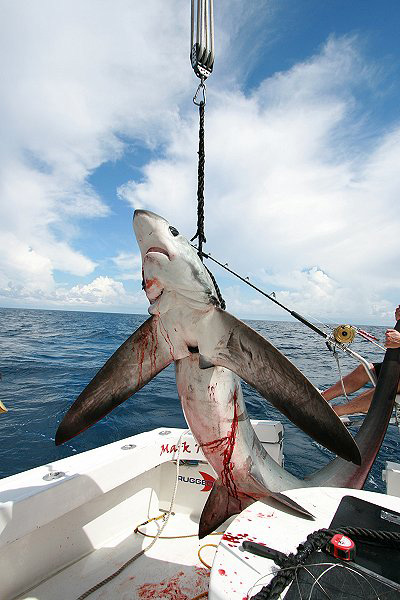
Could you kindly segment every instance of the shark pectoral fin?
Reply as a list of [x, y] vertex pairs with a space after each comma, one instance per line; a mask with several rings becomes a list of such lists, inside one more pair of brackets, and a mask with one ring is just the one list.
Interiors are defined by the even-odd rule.
[[214, 531], [231, 516], [239, 513], [245, 508], [241, 504], [240, 500], [229, 495], [228, 489], [222, 483], [220, 479], [214, 482], [213, 487], [204, 506], [199, 523], [199, 538], [200, 540]]
[[5, 406], [1, 400], [0, 401], [0, 413], [8, 412], [8, 410]]
[[160, 333], [157, 317], [151, 317], [121, 345], [95, 376], [71, 406], [59, 426], [55, 438], [55, 444], [59, 445], [77, 435], [98, 421], [141, 388], [164, 368], [174, 360], [173, 349], [169, 340]]
[[334, 452], [340, 457], [360, 465], [361, 460], [360, 453], [354, 439], [330, 406], [311, 383], [289, 360], [261, 335], [225, 311], [215, 308], [204, 321], [204, 328], [207, 334], [198, 340], [199, 352], [215, 365], [224, 367], [233, 371], [256, 390], [297, 426], [323, 446]]

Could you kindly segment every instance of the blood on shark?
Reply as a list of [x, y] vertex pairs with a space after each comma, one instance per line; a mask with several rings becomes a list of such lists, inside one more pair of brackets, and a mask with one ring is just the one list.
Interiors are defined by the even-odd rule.
[[[183, 236], [163, 218], [149, 211], [137, 210], [134, 217], [134, 229], [142, 256], [144, 289], [149, 300], [150, 318], [118, 348], [68, 410], [56, 433], [56, 445], [63, 443], [92, 425], [136, 392], [173, 361], [176, 366], [177, 386], [188, 422], [200, 446], [219, 476], [214, 488], [221, 491], [212, 492], [205, 508], [210, 514], [215, 508], [211, 499], [224, 496], [229, 505], [225, 513], [239, 510], [249, 501], [271, 495], [303, 514], [310, 513], [281, 494], [291, 476], [276, 475], [286, 482], [270, 488], [260, 465], [264, 461], [269, 462], [268, 455], [257, 447], [257, 460], [253, 460], [254, 434], [243, 429], [243, 424], [252, 429], [245, 412], [239, 377], [256, 389], [295, 424], [321, 444], [345, 459], [360, 464], [360, 456], [356, 443], [335, 413], [305, 376], [267, 340], [245, 324], [220, 308], [213, 282], [195, 250]], [[205, 393], [215, 405], [223, 408], [215, 413], [217, 419], [224, 419], [223, 411], [230, 405], [232, 413], [225, 416], [226, 427], [216, 425], [216, 431], [211, 427]], [[252, 485], [250, 490], [241, 486], [241, 480], [251, 474]], [[226, 380], [223, 401], [219, 393], [221, 380]], [[210, 528], [216, 519], [205, 519]], [[203, 414], [208, 422], [199, 428], [198, 423], [203, 423]], [[216, 384], [210, 382], [214, 375]]]

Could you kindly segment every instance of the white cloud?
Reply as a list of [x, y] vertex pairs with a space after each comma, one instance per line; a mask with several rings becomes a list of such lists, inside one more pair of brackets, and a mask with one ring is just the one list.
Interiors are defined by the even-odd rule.
[[121, 282], [116, 281], [109, 277], [99, 276], [89, 284], [73, 286], [69, 291], [58, 290], [57, 296], [64, 302], [71, 304], [91, 304], [127, 304], [127, 295], [124, 286]]
[[79, 276], [90, 274], [96, 266], [79, 238], [78, 219], [106, 216], [111, 212], [87, 181], [88, 176], [104, 162], [118, 159], [124, 151], [126, 139], [139, 138], [143, 143], [153, 146], [165, 140], [176, 123], [179, 99], [190, 84], [191, 77], [187, 54], [179, 50], [187, 46], [187, 15], [178, 0], [166, 3], [150, 0], [144, 4], [121, 0], [117, 3], [88, 0], [83, 3], [45, 0], [38, 6], [26, 0], [15, 3], [3, 3], [0, 27], [0, 67], [2, 74], [2, 91], [0, 97], [0, 115], [2, 126], [0, 152], [0, 286], [47, 293], [55, 289], [54, 271], [58, 269]]
[[123, 280], [129, 280], [142, 281], [142, 264], [141, 255], [137, 254], [124, 252], [120, 252], [119, 254], [111, 259], [116, 266], [118, 270], [119, 274], [119, 278]]
[[[400, 157], [400, 128], [394, 125], [383, 132], [375, 132], [372, 144], [370, 130], [368, 146], [363, 138], [363, 115], [356, 100], [356, 89], [374, 86], [375, 70], [364, 63], [354, 38], [335, 39], [331, 38], [318, 55], [284, 73], [280, 73], [265, 81], [249, 97], [240, 93], [210, 94], [206, 122], [206, 222], [207, 246], [214, 254], [246, 274], [250, 272], [261, 281], [266, 270], [273, 276], [274, 290], [283, 292], [295, 305], [315, 314], [376, 315], [375, 308], [383, 300], [390, 304], [400, 292], [397, 276], [399, 255], [399, 218], [397, 202], [400, 191], [400, 173], [397, 167]], [[194, 137], [197, 125], [193, 118], [173, 135], [164, 159], [146, 165], [141, 183], [132, 182], [121, 189], [121, 195], [134, 206], [146, 207], [164, 215], [181, 230], [189, 234], [195, 230], [195, 155], [187, 140]]]
[[131, 312], [146, 313], [148, 304], [142, 292], [129, 293], [122, 282], [107, 276], [99, 276], [88, 283], [71, 286], [58, 286], [47, 291], [42, 289], [9, 283], [0, 289], [0, 299], [7, 304], [12, 298], [14, 306], [27, 306], [39, 308], [44, 305], [48, 308], [59, 308], [73, 310], [117, 310]]
[[[165, 216], [189, 237], [196, 230], [197, 113], [190, 101], [196, 83], [187, 56], [189, 7], [181, 1], [134, 3], [129, 0], [77, 2], [42, 0], [39, 10], [33, 2], [4, 3], [0, 32], [0, 66], [3, 76], [0, 110], [2, 133], [0, 144], [0, 285], [4, 297], [24, 298], [30, 302], [95, 302], [103, 294], [117, 305], [124, 294], [121, 281], [141, 280], [139, 257], [117, 247], [112, 260], [108, 248], [92, 256], [80, 235], [80, 219], [111, 218], [114, 212], [87, 182], [90, 175], [105, 161], [118, 161], [133, 141], [159, 152], [144, 165], [141, 175], [119, 188], [119, 197], [133, 206], [149, 208]], [[363, 90], [374, 94], [380, 73], [362, 57], [356, 38], [330, 39], [317, 55], [265, 80], [246, 96], [240, 84], [257, 50], [256, 27], [276, 36], [271, 27], [274, 4], [257, 1], [250, 8], [235, 0], [227, 7], [220, 5], [218, 65], [209, 82], [206, 116], [206, 221], [207, 246], [215, 255], [279, 293], [309, 313], [321, 314], [321, 309], [346, 315], [353, 311], [373, 316], [386, 314], [400, 292], [397, 276], [399, 256], [397, 199], [400, 191], [400, 127], [396, 124], [374, 131], [372, 115], [362, 106]], [[268, 315], [267, 301], [251, 298], [230, 283], [225, 285], [233, 312]], [[79, 277], [92, 275], [93, 283], [59, 288], [56, 270]], [[115, 284], [106, 286], [97, 276], [106, 263]]]

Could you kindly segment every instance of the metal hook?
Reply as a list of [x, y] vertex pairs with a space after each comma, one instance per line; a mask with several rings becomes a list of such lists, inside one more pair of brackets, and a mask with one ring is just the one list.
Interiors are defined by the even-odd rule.
[[[200, 83], [193, 98], [193, 103], [198, 106], [204, 105], [205, 107], [206, 103], [206, 88], [203, 78]], [[202, 100], [198, 101], [198, 97], [201, 92], [202, 96]]]

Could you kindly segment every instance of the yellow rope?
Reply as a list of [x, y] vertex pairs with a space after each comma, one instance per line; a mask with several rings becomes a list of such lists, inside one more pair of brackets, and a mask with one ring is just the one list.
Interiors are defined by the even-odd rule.
[[[138, 533], [145, 537], [154, 538], [157, 536], [142, 532], [139, 528], [148, 524], [153, 521], [159, 520], [164, 517], [164, 513], [163, 513], [157, 517], [152, 518], [136, 526], [133, 533]], [[159, 539], [181, 539], [193, 537], [197, 537], [199, 535], [196, 533], [192, 534], [183, 535], [175, 536], [160, 536]], [[225, 532], [215, 532], [210, 534], [214, 536], [217, 535], [223, 535]]]
[[[164, 512], [158, 516], [151, 518], [135, 527], [134, 533], [138, 533], [145, 537], [154, 538], [157, 536], [152, 535], [142, 532], [139, 528], [144, 526], [154, 521], [161, 520], [164, 516]], [[205, 544], [199, 548], [198, 553], [198, 557], [200, 561], [206, 568], [211, 569], [211, 566], [209, 565], [202, 559], [201, 554], [202, 549], [206, 547], [219, 547], [215, 544]], [[159, 539], [180, 539], [193, 537], [197, 537], [198, 534], [187, 534], [189, 535], [171, 536], [159, 536]], [[191, 600], [199, 600], [208, 597], [208, 590], [192, 598]], [[225, 533], [222, 531], [216, 532], [209, 534], [214, 536], [218, 535], [222, 535]]]
[[206, 547], [212, 547], [217, 548], [219, 547], [215, 544], [204, 544], [204, 545], [200, 547], [198, 551], [198, 555], [199, 559], [204, 566], [211, 570], [212, 567], [209, 565], [202, 559], [201, 554], [200, 554], [202, 549]]
[[[160, 519], [164, 517], [164, 513], [162, 513], [157, 517], [155, 517], [151, 518], [144, 522], [136, 526], [134, 533], [137, 533], [139, 528], [140, 527], [145, 525], [153, 521], [159, 520]], [[139, 533], [141, 533], [140, 531]]]

